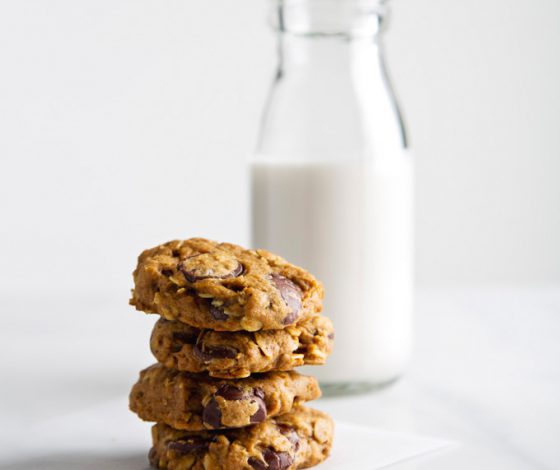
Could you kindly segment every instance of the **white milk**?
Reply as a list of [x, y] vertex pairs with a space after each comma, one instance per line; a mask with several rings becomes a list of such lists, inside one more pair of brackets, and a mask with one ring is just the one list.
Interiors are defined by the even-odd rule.
[[412, 252], [413, 186], [412, 166], [409, 154], [395, 157], [388, 167], [375, 167], [359, 161], [348, 163], [290, 164], [257, 163], [253, 165], [253, 245], [268, 249], [307, 269], [324, 282], [326, 294], [323, 313], [333, 320], [336, 330], [335, 350], [325, 366], [314, 368], [311, 373], [325, 383], [358, 383], [381, 384], [397, 378], [405, 368], [411, 345], [413, 270]]

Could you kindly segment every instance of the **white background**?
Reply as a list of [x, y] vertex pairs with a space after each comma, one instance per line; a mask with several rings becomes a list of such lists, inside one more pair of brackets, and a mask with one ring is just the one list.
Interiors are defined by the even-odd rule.
[[[248, 184], [245, 158], [253, 149], [259, 117], [274, 68], [274, 37], [265, 25], [265, 0], [0, 0], [0, 378], [0, 439], [28, 435], [32, 425], [126, 395], [139, 370], [153, 361], [147, 343], [153, 318], [134, 312], [126, 305], [135, 258], [142, 249], [173, 238], [200, 236], [243, 243], [248, 243]], [[318, 402], [337, 418], [395, 430], [438, 436], [464, 443], [461, 451], [414, 468], [472, 468], [515, 469], [554, 468], [558, 461], [558, 349], [560, 298], [558, 289], [545, 287], [560, 280], [560, 0], [394, 0], [392, 26], [387, 38], [389, 62], [406, 115], [417, 160], [417, 278], [421, 287], [417, 304], [417, 345], [410, 371], [396, 386], [376, 395]], [[148, 426], [125, 412], [127, 423], [116, 420], [111, 427], [143, 426], [148, 441]], [[134, 462], [145, 462], [144, 451]]]
[[[153, 0], [5, 0], [0, 5], [0, 241], [3, 248], [0, 291], [10, 295], [17, 292], [64, 290], [112, 290], [125, 294], [130, 286], [130, 273], [139, 250], [172, 238], [198, 235], [242, 243], [248, 243], [248, 193], [245, 157], [253, 149], [259, 117], [274, 67], [274, 38], [265, 23], [266, 0]], [[389, 63], [405, 111], [417, 159], [417, 269], [419, 284], [466, 283], [551, 283], [560, 280], [560, 2], [553, 0], [528, 2], [505, 0], [394, 0], [392, 24], [387, 39]]]

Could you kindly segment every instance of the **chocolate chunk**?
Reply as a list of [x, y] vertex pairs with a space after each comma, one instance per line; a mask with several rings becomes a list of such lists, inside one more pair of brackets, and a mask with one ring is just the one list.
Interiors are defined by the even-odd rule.
[[159, 459], [156, 448], [152, 446], [148, 454], [148, 459], [151, 465], [157, 468], [158, 467]]
[[256, 470], [266, 470], [268, 469], [268, 465], [263, 461], [259, 459], [254, 457], [250, 457], [248, 460], [248, 464]]
[[172, 275], [173, 274], [173, 270], [169, 269], [164, 269], [161, 271], [162, 275], [163, 275], [168, 277]]
[[258, 458], [252, 457], [248, 459], [248, 463], [256, 470], [284, 470], [290, 467], [293, 462], [293, 458], [288, 452], [278, 452], [270, 448], [263, 449], [262, 455], [264, 462]]
[[222, 425], [221, 421], [222, 415], [218, 402], [215, 397], [218, 396], [222, 397], [227, 400], [235, 401], [247, 398], [247, 395], [239, 388], [229, 384], [223, 384], [218, 389], [203, 410], [203, 421], [213, 428], [220, 428]]
[[292, 446], [296, 452], [300, 446], [300, 440], [299, 436], [293, 427], [283, 424], [278, 424], [279, 431], [289, 440]]
[[226, 314], [224, 310], [220, 308], [215, 306], [210, 302], [209, 303], [209, 309], [210, 313], [215, 320], [222, 321], [228, 320], [229, 316]]
[[167, 444], [168, 449], [173, 451], [180, 455], [185, 455], [201, 451], [206, 451], [211, 443], [211, 440], [199, 437], [187, 437], [178, 441], [172, 441]]
[[225, 346], [208, 346], [203, 343], [199, 342], [194, 346], [193, 350], [193, 354], [204, 362], [208, 362], [214, 359], [232, 358], [232, 359], [237, 357], [238, 351], [237, 349]]
[[216, 396], [220, 396], [227, 400], [234, 401], [241, 400], [248, 397], [243, 390], [239, 388], [229, 384], [223, 384], [218, 389], [215, 394]]
[[219, 396], [226, 400], [233, 401], [246, 400], [257, 404], [257, 411], [249, 418], [251, 424], [259, 423], [265, 420], [267, 416], [267, 408], [264, 400], [265, 394], [259, 387], [247, 392], [238, 387], [228, 384], [222, 384], [203, 410], [203, 421], [214, 428], [220, 428], [222, 425], [221, 421], [222, 415], [219, 405], [215, 397]]
[[183, 274], [187, 281], [193, 283], [205, 279], [225, 279], [240, 276], [243, 271], [243, 266], [234, 258], [218, 253], [203, 253], [203, 254], [192, 256], [185, 259], [178, 263], [178, 268]]
[[282, 298], [291, 311], [284, 319], [283, 322], [286, 325], [293, 323], [299, 315], [302, 304], [301, 300], [303, 294], [300, 288], [291, 280], [279, 274], [272, 273], [271, 278], [275, 286], [279, 291]]
[[215, 398], [212, 398], [204, 408], [202, 416], [203, 422], [207, 424], [211, 427], [216, 429], [222, 426], [221, 420], [222, 416], [221, 410], [217, 401]]
[[172, 336], [171, 352], [176, 353], [182, 350], [183, 346], [186, 344], [195, 344], [199, 333], [189, 332], [174, 332]]
[[254, 424], [262, 422], [266, 419], [267, 415], [267, 409], [266, 404], [262, 398], [255, 396], [252, 402], [257, 404], [258, 408], [256, 412], [250, 417], [250, 423]]
[[252, 392], [253, 392], [254, 399], [253, 401], [257, 403], [258, 407], [257, 411], [250, 417], [250, 421], [252, 424], [261, 422], [265, 420], [267, 416], [267, 408], [265, 400], [264, 402], [265, 395], [264, 391], [259, 387], [255, 387]]
[[[293, 461], [293, 456], [286, 452], [278, 452], [278, 453], [271, 451], [277, 457], [269, 463], [269, 470], [284, 470], [288, 468], [292, 465]], [[274, 461], [274, 466], [273, 464]]]
[[283, 324], [285, 325], [289, 325], [293, 323], [294, 323], [298, 316], [297, 312], [293, 312], [291, 313], [283, 319]]
[[173, 335], [173, 340], [185, 344], [195, 344], [197, 340], [198, 336], [198, 332], [189, 332], [191, 333], [183, 332], [174, 332]]

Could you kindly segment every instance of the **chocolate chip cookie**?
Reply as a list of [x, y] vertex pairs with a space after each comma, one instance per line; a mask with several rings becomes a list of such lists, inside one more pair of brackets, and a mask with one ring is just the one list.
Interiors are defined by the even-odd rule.
[[180, 322], [168, 321], [162, 318], [156, 323], [151, 336], [151, 350], [158, 361], [167, 367], [189, 372], [208, 372], [210, 376], [222, 378], [240, 378], [247, 377], [251, 374], [272, 371], [287, 371], [303, 365], [323, 365], [333, 346], [334, 329], [330, 320], [324, 316], [315, 315], [281, 330], [263, 330], [255, 332], [218, 332], [211, 330], [201, 330]]
[[130, 408], [142, 419], [148, 421], [162, 422], [176, 429], [196, 431], [207, 429], [237, 428], [264, 421], [268, 417], [274, 417], [288, 412], [301, 403], [320, 397], [320, 389], [316, 379], [293, 372], [271, 372], [242, 379], [223, 380], [210, 377], [204, 374], [194, 374], [168, 369], [159, 363], [141, 371], [139, 381], [133, 386], [130, 396]]
[[328, 458], [332, 444], [333, 432], [333, 422], [325, 413], [301, 406], [288, 414], [267, 420], [257, 425], [245, 428], [225, 431], [188, 432], [175, 430], [164, 424], [156, 424], [152, 429], [153, 446], [149, 455], [150, 462], [155, 468], [174, 470], [290, 470], [313, 467]]
[[177, 320], [198, 328], [226, 331], [253, 331], [275, 329], [282, 329], [321, 310], [322, 306], [323, 289], [321, 283], [305, 270], [289, 263], [282, 258], [264, 250], [248, 250], [234, 244], [213, 242], [199, 237], [183, 241], [172, 241], [145, 251], [140, 255], [137, 267], [133, 274], [135, 285], [130, 302], [136, 309], [149, 313], [157, 313], [169, 320]]

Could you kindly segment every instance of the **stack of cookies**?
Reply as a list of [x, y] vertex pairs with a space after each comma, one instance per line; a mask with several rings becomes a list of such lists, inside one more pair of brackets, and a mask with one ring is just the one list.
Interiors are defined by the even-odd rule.
[[264, 250], [247, 250], [235, 245], [197, 238], [184, 241], [173, 241], [143, 252], [139, 257], [131, 303], [138, 310], [161, 315], [151, 335], [151, 349], [158, 363], [142, 371], [130, 394], [130, 408], [143, 420], [156, 422], [152, 429], [153, 446], [148, 457], [155, 468], [178, 470], [288, 470], [311, 467], [323, 461], [329, 454], [332, 442], [333, 425], [330, 417], [319, 411], [304, 407], [303, 403], [320, 397], [320, 390], [316, 379], [293, 371], [298, 366], [323, 364], [331, 351], [334, 335], [332, 323], [321, 315], [322, 286], [311, 274]]

